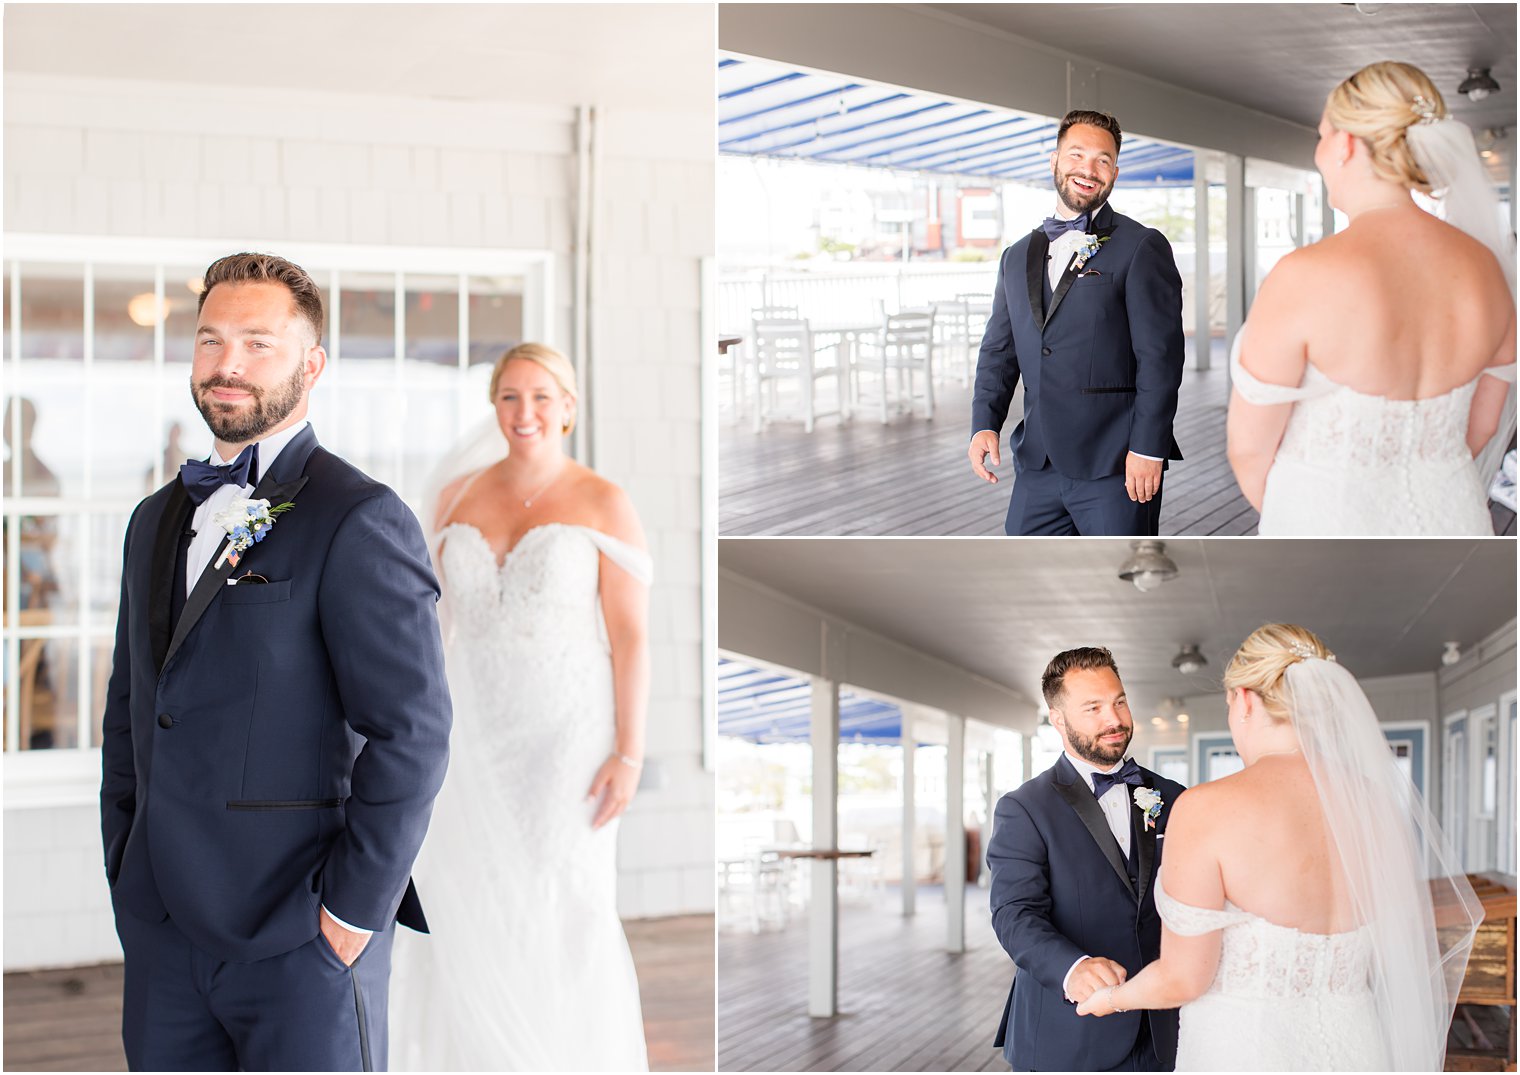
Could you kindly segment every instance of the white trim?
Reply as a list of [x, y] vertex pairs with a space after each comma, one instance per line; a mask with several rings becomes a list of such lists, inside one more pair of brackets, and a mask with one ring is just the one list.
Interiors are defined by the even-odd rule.
[[0, 764], [4, 785], [4, 809], [8, 812], [13, 810], [98, 805], [102, 774], [102, 751], [98, 748], [24, 751], [6, 754]]
[[1499, 803], [1496, 866], [1503, 872], [1513, 875], [1516, 871], [1516, 786], [1517, 774], [1513, 759], [1517, 748], [1510, 727], [1510, 709], [1517, 703], [1517, 690], [1510, 690], [1501, 695], [1499, 702], [1499, 740], [1501, 785]]
[[718, 591], [718, 484], [717, 475], [719, 447], [717, 411], [718, 374], [716, 360], [709, 360], [708, 352], [716, 350], [718, 334], [716, 314], [717, 292], [717, 259], [710, 255], [701, 258], [699, 264], [700, 295], [699, 328], [703, 359], [700, 364], [700, 571], [702, 690], [702, 765], [705, 772], [714, 774], [716, 762]]
[[[1452, 842], [1464, 869], [1467, 863], [1468, 836], [1472, 787], [1470, 779], [1472, 746], [1468, 710], [1462, 709], [1442, 717], [1441, 749], [1442, 757], [1441, 825]], [[1463, 797], [1466, 801], [1460, 804], [1453, 802], [1453, 768], [1448, 758], [1449, 744], [1454, 726], [1460, 722], [1463, 726], [1461, 732], [1464, 742], [1464, 757], [1460, 759], [1462, 782], [1466, 793]], [[1453, 813], [1460, 815], [1454, 819]]]
[[1151, 746], [1148, 751], [1148, 768], [1155, 772], [1161, 772], [1157, 756], [1164, 755], [1175, 755], [1180, 753], [1188, 771], [1188, 780], [1184, 781], [1188, 786], [1192, 786], [1192, 752], [1190, 743], [1183, 745], [1171, 745]]

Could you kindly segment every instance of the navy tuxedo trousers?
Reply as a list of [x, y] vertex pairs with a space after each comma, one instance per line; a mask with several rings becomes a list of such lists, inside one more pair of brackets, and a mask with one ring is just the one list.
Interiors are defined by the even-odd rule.
[[384, 1071], [387, 1063], [387, 997], [394, 924], [373, 936], [353, 966], [345, 966], [321, 934], [294, 950], [250, 963], [227, 962], [193, 945], [169, 918], [152, 923], [127, 911], [117, 911], [116, 922], [125, 955], [123, 1038], [129, 1068], [134, 1071]]

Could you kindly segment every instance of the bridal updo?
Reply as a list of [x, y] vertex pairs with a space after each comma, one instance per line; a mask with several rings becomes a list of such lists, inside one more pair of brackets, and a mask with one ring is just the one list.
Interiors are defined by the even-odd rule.
[[[495, 364], [490, 380], [488, 398], [494, 405], [501, 376], [508, 363], [514, 360], [525, 360], [535, 363], [548, 372], [563, 392], [571, 398], [572, 402], [578, 405], [578, 392], [574, 368], [568, 358], [553, 348], [541, 343], [524, 342], [506, 351]], [[572, 406], [570, 416], [561, 431], [567, 435], [574, 430], [577, 408]]]
[[1290, 716], [1286, 703], [1286, 686], [1282, 680], [1289, 667], [1311, 657], [1331, 660], [1333, 655], [1318, 636], [1307, 629], [1297, 625], [1274, 623], [1257, 628], [1241, 645], [1225, 670], [1223, 684], [1227, 690], [1251, 690], [1261, 698], [1267, 713], [1275, 721], [1287, 721]]
[[[1449, 115], [1442, 96], [1425, 73], [1413, 65], [1384, 60], [1367, 66], [1340, 83], [1328, 97], [1324, 114], [1333, 127], [1358, 137], [1369, 147], [1373, 170], [1378, 177], [1429, 195], [1432, 185], [1412, 153], [1404, 133], [1410, 126], [1421, 121], [1424, 110], [1439, 120]], [[1424, 98], [1426, 110], [1416, 104], [1416, 98]]]

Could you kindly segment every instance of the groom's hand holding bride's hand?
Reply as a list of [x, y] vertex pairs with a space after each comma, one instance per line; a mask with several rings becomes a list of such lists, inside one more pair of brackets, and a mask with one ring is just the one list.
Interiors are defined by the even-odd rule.
[[[1115, 961], [1102, 957], [1088, 957], [1077, 964], [1070, 973], [1066, 983], [1067, 998], [1080, 1005], [1088, 1002], [1094, 992], [1105, 987], [1121, 985], [1127, 978], [1127, 970]], [[1079, 1014], [1085, 1014], [1079, 1006]]]
[[640, 778], [641, 765], [634, 765], [615, 753], [599, 769], [588, 793], [587, 801], [592, 802], [601, 797], [601, 803], [593, 819], [593, 828], [598, 829], [618, 816], [625, 810], [636, 792]]
[[997, 483], [999, 479], [988, 467], [988, 462], [993, 468], [1001, 464], [998, 432], [991, 430], [981, 430], [974, 435], [968, 447], [968, 456], [973, 469], [977, 476], [990, 483]]
[[366, 946], [371, 935], [364, 933], [357, 933], [338, 924], [327, 911], [325, 907], [320, 907], [319, 912], [319, 924], [322, 935], [332, 950], [345, 965], [351, 966], [358, 958]]

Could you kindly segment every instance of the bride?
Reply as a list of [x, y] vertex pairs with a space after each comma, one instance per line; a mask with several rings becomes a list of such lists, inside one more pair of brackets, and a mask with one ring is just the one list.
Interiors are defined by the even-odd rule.
[[432, 936], [401, 938], [396, 945], [392, 1004], [392, 1058], [398, 1068], [414, 1070], [646, 1070], [647, 1062], [637, 982], [615, 903], [617, 818], [635, 794], [642, 764], [648, 684], [647, 597], [651, 568], [640, 523], [625, 492], [565, 455], [564, 438], [573, 427], [577, 397], [573, 370], [565, 356], [545, 346], [526, 342], [501, 357], [489, 382], [496, 417], [450, 456], [436, 476], [434, 555], [443, 585], [446, 657], [455, 715], [450, 768], [414, 873], [428, 892]]
[[1168, 823], [1164, 865], [1156, 877], [1155, 900], [1164, 925], [1161, 956], [1128, 981], [1097, 991], [1077, 1009], [1080, 1015], [1181, 1007], [1176, 1070], [1442, 1070], [1447, 1031], [1482, 908], [1417, 792], [1395, 763], [1362, 688], [1313, 633], [1293, 625], [1269, 624], [1252, 633], [1224, 672], [1230, 729], [1245, 769], [1191, 789], [1174, 801]]
[[[1261, 513], [1261, 535], [1493, 534], [1485, 490], [1507, 443], [1493, 444], [1474, 465], [1506, 415], [1504, 443], [1515, 427], [1506, 400], [1515, 370], [1514, 244], [1467, 127], [1449, 116], [1439, 92], [1418, 67], [1383, 61], [1370, 65], [1337, 86], [1326, 101], [1315, 158], [1331, 204], [1350, 218], [1345, 230], [1285, 256], [1265, 279], [1234, 347], [1227, 437], [1229, 459], [1243, 494]], [[1418, 207], [1411, 192], [1436, 196], [1440, 218]]]

